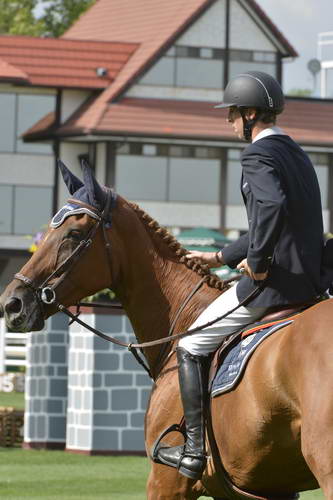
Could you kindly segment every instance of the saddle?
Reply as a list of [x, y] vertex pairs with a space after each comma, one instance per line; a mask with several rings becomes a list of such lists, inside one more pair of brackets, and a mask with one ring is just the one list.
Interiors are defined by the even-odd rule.
[[315, 300], [311, 302], [299, 304], [272, 307], [256, 322], [246, 326], [246, 328], [228, 336], [214, 354], [212, 358], [209, 374], [209, 387], [210, 387], [221, 364], [226, 353], [243, 338], [257, 331], [284, 321], [311, 307], [320, 301], [321, 300]]

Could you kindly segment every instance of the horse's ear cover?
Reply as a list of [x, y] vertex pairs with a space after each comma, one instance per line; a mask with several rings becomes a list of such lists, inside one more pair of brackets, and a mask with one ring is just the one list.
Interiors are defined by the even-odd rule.
[[92, 206], [98, 208], [101, 212], [104, 207], [106, 200], [106, 195], [103, 189], [99, 184], [95, 178], [92, 170], [85, 160], [81, 160], [81, 168], [82, 166], [84, 184], [87, 191], [89, 202]]
[[59, 158], [57, 161], [58, 168], [60, 169], [64, 181], [71, 195], [72, 195], [80, 188], [84, 185], [80, 179], [78, 178], [73, 174], [71, 172]]

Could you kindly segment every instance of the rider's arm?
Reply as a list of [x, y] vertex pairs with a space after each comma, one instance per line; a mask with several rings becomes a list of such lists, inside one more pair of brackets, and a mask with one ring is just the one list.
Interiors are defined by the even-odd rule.
[[222, 252], [224, 263], [231, 268], [236, 268], [241, 261], [246, 258], [248, 251], [249, 240], [249, 236], [248, 232], [239, 238], [239, 239], [223, 248]]

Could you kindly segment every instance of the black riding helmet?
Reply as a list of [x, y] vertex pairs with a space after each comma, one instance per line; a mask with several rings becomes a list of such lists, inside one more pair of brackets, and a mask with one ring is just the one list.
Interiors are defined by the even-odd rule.
[[[274, 77], [266, 73], [258, 71], [248, 71], [237, 76], [229, 82], [224, 92], [223, 103], [214, 107], [219, 108], [226, 108], [236, 106], [239, 110], [243, 119], [244, 127], [244, 136], [247, 141], [251, 141], [252, 133], [252, 129], [255, 123], [260, 117], [260, 113], [270, 111], [276, 114], [282, 113], [284, 107], [284, 96], [280, 85]], [[255, 120], [247, 120], [245, 117], [245, 108], [254, 108], [259, 109]]]

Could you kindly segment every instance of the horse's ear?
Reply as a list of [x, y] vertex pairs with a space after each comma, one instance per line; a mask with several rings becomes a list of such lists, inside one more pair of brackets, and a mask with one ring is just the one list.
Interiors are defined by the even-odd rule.
[[81, 168], [82, 166], [84, 184], [86, 188], [89, 200], [89, 202], [92, 206], [102, 210], [105, 204], [106, 199], [106, 195], [103, 189], [97, 181], [94, 175], [92, 170], [86, 161], [83, 158], [81, 161]]
[[57, 161], [58, 168], [60, 169], [64, 181], [71, 195], [73, 195], [77, 190], [83, 186], [83, 182], [79, 179], [73, 174], [71, 172], [59, 158]]

